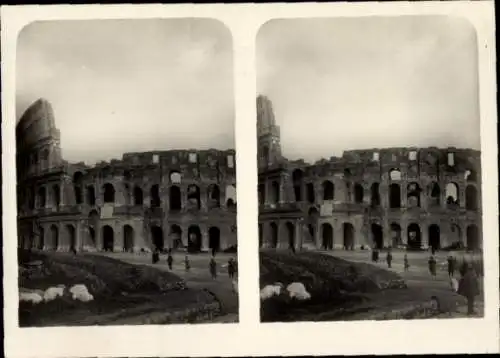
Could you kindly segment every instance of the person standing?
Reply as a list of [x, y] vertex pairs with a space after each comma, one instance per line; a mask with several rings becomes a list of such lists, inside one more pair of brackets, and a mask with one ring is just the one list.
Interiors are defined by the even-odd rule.
[[447, 259], [448, 267], [448, 274], [450, 278], [454, 276], [455, 268], [455, 258], [451, 255], [449, 255]]
[[211, 257], [209, 265], [209, 268], [212, 279], [214, 279], [215, 280], [217, 276], [216, 266], [216, 262], [214, 257]]
[[234, 278], [235, 270], [234, 259], [232, 258], [231, 257], [228, 261], [228, 274], [230, 279], [232, 279]]
[[459, 283], [458, 293], [466, 298], [467, 302], [467, 315], [469, 316], [474, 314], [474, 308], [475, 298], [479, 293], [479, 284], [477, 276], [471, 264], [468, 264], [467, 268], [464, 275], [461, 279]]
[[431, 274], [434, 279], [436, 276], [436, 267], [437, 263], [433, 255], [432, 257], [432, 254], [428, 261], [430, 274]]
[[159, 261], [159, 253], [158, 249], [155, 249], [152, 254], [152, 263], [155, 264]]
[[409, 261], [406, 253], [404, 256], [404, 271], [407, 272], [409, 271], [409, 266], [410, 268]]
[[169, 251], [167, 259], [167, 263], [170, 271], [171, 269], [172, 271], [173, 262], [173, 258], [171, 252]]
[[184, 263], [185, 265], [185, 271], [188, 272], [190, 271], [190, 263], [188, 255], [185, 255]]
[[386, 261], [387, 261], [388, 268], [391, 268], [392, 260], [393, 259], [392, 254], [390, 248], [387, 253]]

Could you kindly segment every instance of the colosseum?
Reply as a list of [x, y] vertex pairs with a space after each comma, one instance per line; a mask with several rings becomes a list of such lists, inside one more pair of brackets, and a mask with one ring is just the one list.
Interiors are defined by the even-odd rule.
[[68, 251], [150, 251], [156, 248], [202, 252], [210, 250], [235, 250], [237, 242], [236, 219], [236, 170], [234, 150], [173, 150], [123, 154], [122, 159], [99, 163], [94, 166], [88, 166], [83, 163], [69, 163], [63, 159], [60, 143], [60, 131], [56, 128], [53, 110], [48, 100], [39, 99], [26, 110], [16, 126], [17, 161], [18, 247], [45, 250]]
[[280, 142], [280, 129], [276, 122], [271, 101], [263, 95], [257, 97], [259, 230], [259, 247], [264, 248], [286, 248], [321, 250], [395, 247], [418, 250], [433, 248], [461, 247], [473, 250], [482, 250], [482, 231], [480, 167], [480, 152], [475, 150], [452, 148], [397, 148], [354, 150], [345, 151], [341, 157], [333, 157], [308, 164], [302, 160], [292, 161], [286, 159], [282, 154]]

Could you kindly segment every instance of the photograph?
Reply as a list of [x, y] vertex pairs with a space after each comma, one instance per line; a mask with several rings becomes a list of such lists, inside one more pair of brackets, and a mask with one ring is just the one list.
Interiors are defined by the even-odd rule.
[[238, 322], [237, 216], [232, 35], [222, 22], [206, 18], [161, 19], [110, 19], [37, 21], [30, 23], [20, 31], [17, 41], [16, 74], [16, 142], [19, 327], [219, 323]]
[[261, 322], [389, 320], [440, 318], [476, 318], [484, 316], [483, 263], [478, 48], [475, 28], [465, 19], [451, 16], [375, 16], [336, 18], [274, 19], [261, 26], [256, 39], [257, 113], [258, 219]]

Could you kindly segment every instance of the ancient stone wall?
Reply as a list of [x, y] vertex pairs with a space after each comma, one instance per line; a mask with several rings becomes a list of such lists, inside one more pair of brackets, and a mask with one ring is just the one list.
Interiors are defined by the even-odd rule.
[[[18, 178], [19, 245], [41, 249], [67, 251], [71, 249], [90, 251], [100, 250], [115, 251], [134, 251], [160, 249], [188, 249], [193, 252], [213, 249], [222, 250], [235, 246], [237, 242], [236, 225], [236, 159], [234, 150], [177, 150], [136, 153], [125, 153], [121, 160], [99, 163], [91, 168], [83, 163], [69, 164], [61, 159], [59, 131], [55, 127], [52, 111], [48, 102], [42, 100], [36, 102], [23, 116], [16, 131], [18, 146], [18, 170], [23, 173]], [[38, 155], [45, 150], [49, 150], [47, 160]]]
[[[472, 249], [482, 248], [480, 152], [468, 149], [448, 148], [387, 148], [346, 151], [341, 158], [320, 161], [312, 165], [299, 161], [287, 162], [288, 171], [278, 176], [273, 172], [259, 174], [259, 201], [262, 209], [274, 205], [295, 202], [302, 208], [302, 220], [289, 220], [284, 222], [296, 226], [296, 236], [288, 241], [297, 246], [305, 245], [329, 249], [338, 248], [383, 247], [396, 246], [424, 249], [431, 246], [446, 247], [458, 242]], [[277, 222], [280, 229], [283, 225], [277, 213], [273, 219], [272, 210], [260, 217], [264, 237], [262, 246], [270, 246], [269, 225]]]

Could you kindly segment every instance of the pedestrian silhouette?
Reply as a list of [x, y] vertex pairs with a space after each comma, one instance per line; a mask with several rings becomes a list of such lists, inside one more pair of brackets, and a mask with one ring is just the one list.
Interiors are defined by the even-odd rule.
[[404, 256], [404, 270], [405, 272], [409, 271], [409, 266], [410, 268], [409, 261], [406, 253]]
[[387, 260], [388, 268], [391, 268], [392, 260], [393, 259], [392, 254], [390, 248], [389, 251], [387, 253], [386, 262]]
[[431, 255], [428, 262], [429, 267], [429, 271], [432, 277], [435, 278], [436, 276], [436, 267], [437, 263], [434, 257], [434, 256]]
[[459, 284], [458, 293], [463, 296], [467, 299], [467, 315], [474, 315], [474, 308], [475, 298], [479, 293], [479, 283], [478, 278], [471, 264], [469, 264], [463, 276], [460, 280]]
[[172, 270], [173, 262], [173, 258], [171, 252], [168, 253], [167, 262], [168, 266], [170, 270]]
[[217, 277], [216, 262], [214, 257], [211, 257], [209, 264], [209, 268], [212, 279], [214, 279], [214, 281]]

